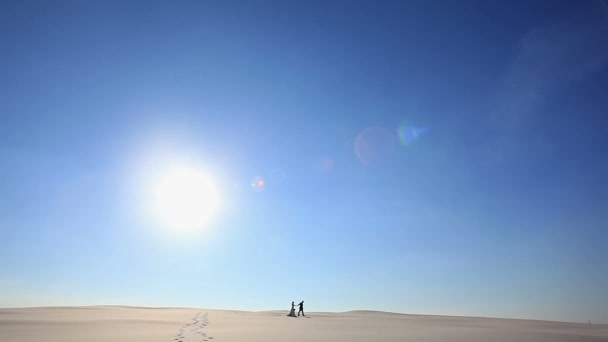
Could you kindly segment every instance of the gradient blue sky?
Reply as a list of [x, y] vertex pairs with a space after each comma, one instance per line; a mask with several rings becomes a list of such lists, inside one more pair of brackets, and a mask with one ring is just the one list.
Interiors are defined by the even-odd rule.
[[[310, 311], [368, 309], [403, 312], [608, 322], [608, 95], [608, 8], [601, 1], [341, 1], [2, 1], [0, 13], [0, 306], [114, 304], [195, 306], [252, 310], [288, 309], [290, 301], [304, 299]], [[149, 191], [143, 185], [156, 168], [184, 160], [200, 165], [215, 178], [222, 197], [222, 208], [201, 234], [187, 237], [157, 226], [142, 214], [141, 205]], [[265, 191], [255, 192], [247, 186], [256, 175], [266, 180]], [[411, 139], [413, 127], [423, 134], [403, 145], [398, 138], [399, 130]], [[366, 149], [363, 162], [355, 152], [358, 136]]]

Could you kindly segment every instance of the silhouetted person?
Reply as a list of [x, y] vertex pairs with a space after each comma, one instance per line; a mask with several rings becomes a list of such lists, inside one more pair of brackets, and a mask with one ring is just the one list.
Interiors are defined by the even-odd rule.
[[304, 310], [304, 301], [302, 301], [298, 304], [299, 308], [298, 315], [299, 317], [301, 312], [303, 317], [304, 315], [305, 317]]
[[294, 303], [292, 300], [291, 309], [288, 315], [288, 316], [292, 317], [296, 317], [295, 312]]

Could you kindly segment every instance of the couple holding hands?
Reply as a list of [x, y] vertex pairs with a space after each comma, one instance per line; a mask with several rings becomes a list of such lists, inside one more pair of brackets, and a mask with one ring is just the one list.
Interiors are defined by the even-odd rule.
[[[298, 315], [296, 316], [300, 316], [300, 312], [304, 317], [304, 302], [303, 300], [298, 304], [299, 308]], [[292, 300], [291, 309], [288, 315], [286, 316], [295, 317], [296, 317], [295, 312], [295, 306], [293, 301]]]

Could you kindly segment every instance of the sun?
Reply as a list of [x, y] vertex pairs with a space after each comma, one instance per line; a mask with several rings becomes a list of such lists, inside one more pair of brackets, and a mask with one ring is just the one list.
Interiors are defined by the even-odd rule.
[[164, 225], [176, 230], [190, 230], [203, 227], [208, 224], [214, 214], [218, 209], [220, 201], [216, 187], [211, 178], [201, 170], [194, 168], [181, 167], [172, 169], [165, 173], [159, 180], [155, 188], [154, 194], [155, 212]]

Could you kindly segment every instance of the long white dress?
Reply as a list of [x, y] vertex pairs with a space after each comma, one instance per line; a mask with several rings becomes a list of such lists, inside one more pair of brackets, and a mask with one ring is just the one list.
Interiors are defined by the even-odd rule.
[[295, 313], [295, 309], [293, 305], [292, 306], [292, 307], [288, 315], [287, 316], [293, 317], [297, 317]]

